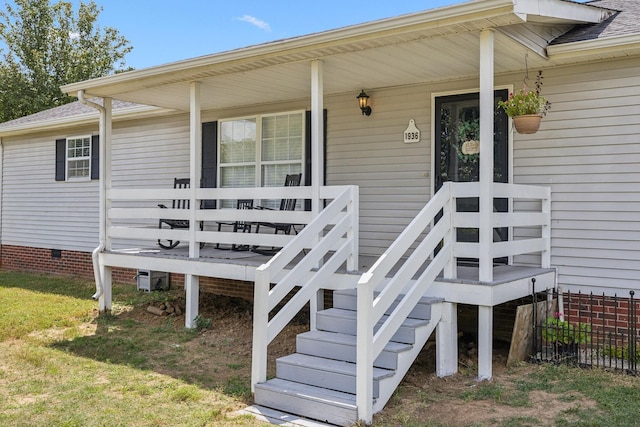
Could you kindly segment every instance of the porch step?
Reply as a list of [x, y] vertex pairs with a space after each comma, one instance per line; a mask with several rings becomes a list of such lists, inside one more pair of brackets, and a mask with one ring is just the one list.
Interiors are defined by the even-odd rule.
[[[316, 330], [303, 333], [298, 335], [296, 339], [296, 348], [298, 353], [314, 356], [354, 363], [356, 362], [356, 337], [353, 335]], [[397, 357], [399, 353], [410, 350], [412, 345], [403, 343], [389, 342], [374, 362], [374, 367], [389, 369], [397, 369]]]
[[[281, 379], [297, 382], [302, 381], [306, 384], [327, 389], [354, 394], [356, 393], [356, 364], [348, 362], [306, 355], [304, 354], [297, 353], [276, 359], [276, 365], [277, 377]], [[395, 371], [386, 369], [374, 368], [373, 377], [373, 395], [377, 398], [379, 394], [379, 390], [380, 382], [394, 375]]]
[[348, 426], [353, 424], [357, 418], [357, 409], [355, 395], [276, 378], [255, 385], [255, 401], [260, 405], [275, 408], [281, 411], [302, 415], [317, 420], [341, 426]]
[[[255, 404], [313, 419], [342, 426], [351, 426], [359, 420], [356, 402], [356, 371], [357, 345], [356, 332], [357, 318], [355, 310], [356, 293], [352, 291], [334, 293], [334, 307], [316, 313], [316, 330], [302, 333], [296, 337], [296, 353], [276, 359], [276, 378], [255, 385]], [[381, 410], [389, 399], [436, 326], [431, 320], [431, 304], [442, 300], [423, 298], [373, 363], [373, 413]], [[436, 321], [440, 319], [440, 311], [436, 310], [433, 314]]]
[[[331, 308], [317, 313], [316, 320], [317, 329], [326, 331], [342, 333], [352, 335], [356, 335], [357, 323], [357, 314], [355, 311], [336, 308]], [[392, 341], [403, 343], [411, 344], [415, 343], [415, 328], [428, 324], [428, 320], [407, 318], [398, 330], [392, 337]], [[383, 316], [383, 320], [374, 327], [374, 333], [378, 330], [382, 323], [389, 316]]]
[[[333, 307], [342, 309], [353, 310], [357, 310], [357, 290], [344, 290], [334, 291], [333, 296]], [[431, 316], [431, 304], [442, 301], [442, 298], [426, 297], [422, 297], [414, 309], [410, 313], [408, 317], [418, 319], [429, 320]], [[399, 299], [396, 299], [387, 311], [387, 315], [398, 305]], [[379, 293], [375, 292], [374, 297]]]

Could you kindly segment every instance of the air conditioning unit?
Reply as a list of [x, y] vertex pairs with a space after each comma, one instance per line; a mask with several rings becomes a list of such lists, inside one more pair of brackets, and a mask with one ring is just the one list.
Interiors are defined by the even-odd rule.
[[169, 274], [168, 272], [164, 272], [147, 270], [138, 270], [136, 275], [137, 281], [137, 289], [142, 290], [148, 292], [156, 290], [169, 290], [170, 287]]

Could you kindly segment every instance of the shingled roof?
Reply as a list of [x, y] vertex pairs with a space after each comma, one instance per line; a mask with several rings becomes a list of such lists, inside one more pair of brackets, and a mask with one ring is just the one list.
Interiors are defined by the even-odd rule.
[[557, 38], [550, 43], [552, 45], [557, 45], [576, 42], [589, 41], [600, 39], [622, 36], [636, 35], [640, 34], [640, 0], [595, 0], [584, 3], [586, 4], [619, 11], [608, 19], [598, 24], [589, 24], [577, 26], [563, 35]]
[[[0, 130], [17, 126], [27, 125], [31, 123], [38, 123], [67, 118], [82, 116], [94, 113], [98, 116], [97, 110], [78, 101], [56, 107], [26, 116], [9, 121], [0, 124]], [[141, 106], [138, 104], [116, 100], [112, 100], [112, 111]], [[90, 100], [102, 106], [102, 98], [94, 98]]]

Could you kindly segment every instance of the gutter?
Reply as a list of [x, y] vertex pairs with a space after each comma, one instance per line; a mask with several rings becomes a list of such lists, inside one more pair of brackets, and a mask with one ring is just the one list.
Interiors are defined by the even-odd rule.
[[[104, 221], [103, 215], [104, 210], [103, 177], [104, 171], [102, 166], [100, 169], [100, 221], [99, 244], [92, 252], [92, 260], [96, 287], [96, 291], [92, 297], [92, 299], [97, 300], [103, 295], [104, 291], [99, 262], [99, 256], [101, 252], [103, 252], [106, 246], [105, 244]], [[77, 94], [79, 101], [83, 104], [98, 110], [100, 114], [100, 128], [99, 133], [102, 140], [100, 143], [101, 151], [105, 142], [103, 137], [105, 128], [104, 124], [106, 120], [106, 109], [102, 106], [84, 98], [84, 90], [79, 90]], [[103, 157], [101, 155], [101, 163]]]

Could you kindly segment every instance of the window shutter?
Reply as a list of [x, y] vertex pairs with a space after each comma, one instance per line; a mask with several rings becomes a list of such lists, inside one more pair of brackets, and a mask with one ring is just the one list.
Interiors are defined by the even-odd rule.
[[66, 139], [59, 139], [55, 141], [56, 146], [55, 151], [56, 155], [55, 166], [55, 181], [65, 181], [66, 175]]
[[100, 175], [99, 170], [100, 161], [99, 160], [99, 135], [93, 135], [91, 141], [91, 180], [99, 179]]
[[[305, 173], [303, 177], [305, 186], [310, 186], [311, 184], [312, 169], [311, 148], [311, 111], [306, 111], [305, 118], [306, 119], [305, 128]], [[325, 161], [323, 167], [324, 167], [323, 174], [323, 181], [320, 185], [325, 185], [326, 181], [326, 173], [327, 137], [327, 110], [323, 109], [323, 150]], [[305, 200], [304, 208], [307, 212], [311, 210], [311, 200]]]
[[[217, 152], [217, 132], [218, 122], [211, 122], [203, 123], [202, 128], [202, 179], [201, 188], [217, 188], [217, 169], [218, 165]], [[203, 209], [216, 209], [216, 200], [204, 200], [202, 205]]]

